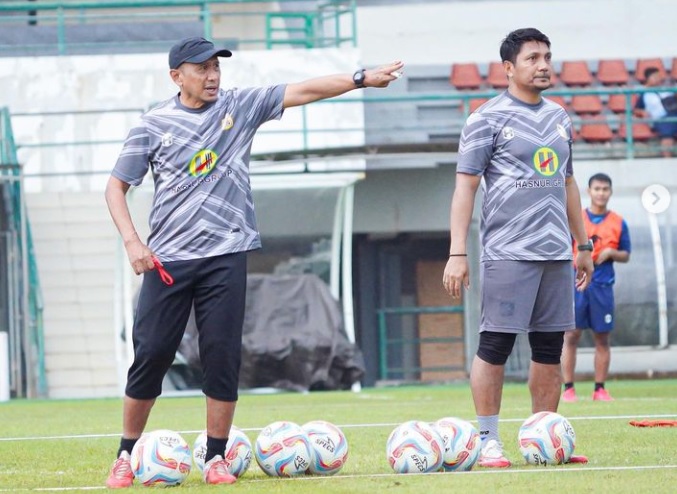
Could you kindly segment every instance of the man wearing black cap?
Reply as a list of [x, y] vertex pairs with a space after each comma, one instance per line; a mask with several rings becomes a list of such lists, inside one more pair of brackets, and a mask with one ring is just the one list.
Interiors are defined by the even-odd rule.
[[[130, 131], [107, 185], [105, 196], [112, 217], [122, 237], [129, 260], [136, 274], [148, 273], [143, 279], [133, 327], [134, 361], [129, 369], [124, 401], [122, 437], [117, 457], [106, 484], [112, 488], [129, 487], [134, 483], [129, 454], [143, 431], [155, 400], [161, 393], [162, 381], [172, 362], [182, 337], [191, 308], [195, 309], [207, 413], [207, 448], [203, 478], [207, 484], [232, 484], [237, 479], [229, 473], [224, 455], [237, 400], [246, 286], [246, 252], [262, 247], [257, 229], [249, 179], [249, 163], [252, 141], [259, 125], [282, 116], [284, 109], [340, 95], [356, 88], [386, 86], [401, 75], [402, 63], [397, 62], [374, 69], [315, 78], [298, 83], [239, 89], [220, 90], [220, 57], [230, 57], [232, 53], [202, 38], [187, 38], [173, 46], [169, 54], [170, 77], [179, 88], [178, 94], [154, 107], [143, 115], [139, 124]], [[126, 194], [130, 186], [140, 185], [150, 166], [156, 188], [150, 218], [150, 233], [146, 245], [138, 236], [126, 203]], [[159, 274], [169, 272], [173, 280]]]

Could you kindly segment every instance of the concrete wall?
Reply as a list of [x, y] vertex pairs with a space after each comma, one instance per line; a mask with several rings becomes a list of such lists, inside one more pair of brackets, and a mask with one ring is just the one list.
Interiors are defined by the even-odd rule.
[[365, 64], [376, 64], [395, 59], [399, 59], [412, 64], [431, 64], [473, 61], [485, 62], [498, 60], [498, 48], [503, 37], [512, 30], [523, 27], [536, 27], [548, 35], [553, 45], [554, 60], [565, 60], [611, 58], [631, 59], [641, 57], [671, 57], [677, 55], [677, 33], [673, 27], [677, 7], [673, 0], [572, 0], [551, 0], [547, 1], [523, 0], [519, 1], [463, 1], [366, 7], [358, 8], [358, 39]]

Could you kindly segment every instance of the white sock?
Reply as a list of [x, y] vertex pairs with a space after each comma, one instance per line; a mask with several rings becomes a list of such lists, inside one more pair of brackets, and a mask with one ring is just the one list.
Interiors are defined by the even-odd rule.
[[482, 447], [489, 440], [493, 439], [499, 442], [498, 427], [499, 419], [499, 415], [493, 415], [489, 416], [477, 416], [478, 423], [478, 427], [482, 444]]

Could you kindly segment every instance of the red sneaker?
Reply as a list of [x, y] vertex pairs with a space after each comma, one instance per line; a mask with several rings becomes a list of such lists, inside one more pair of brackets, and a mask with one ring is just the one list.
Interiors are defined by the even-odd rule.
[[586, 464], [588, 463], [588, 459], [586, 456], [582, 455], [572, 455], [568, 461], [565, 463], [570, 464]]
[[114, 463], [105, 485], [109, 488], [127, 488], [132, 486], [134, 477], [131, 466], [130, 455], [127, 451], [122, 451], [117, 459]]
[[614, 400], [611, 396], [606, 389], [602, 388], [599, 389], [593, 392], [593, 401], [614, 401]]
[[230, 473], [227, 464], [221, 455], [217, 455], [205, 464], [203, 472], [203, 478], [206, 484], [232, 484], [236, 482], [236, 477]]
[[568, 389], [567, 389], [563, 392], [561, 397], [562, 401], [567, 402], [576, 402], [577, 400], [575, 389], [573, 387]]

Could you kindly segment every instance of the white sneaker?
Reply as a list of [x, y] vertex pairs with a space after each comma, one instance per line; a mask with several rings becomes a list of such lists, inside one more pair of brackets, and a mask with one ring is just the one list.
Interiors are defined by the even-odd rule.
[[502, 446], [498, 441], [490, 438], [482, 448], [480, 454], [477, 464], [478, 466], [492, 468], [506, 468], [511, 466], [511, 462], [503, 455]]

